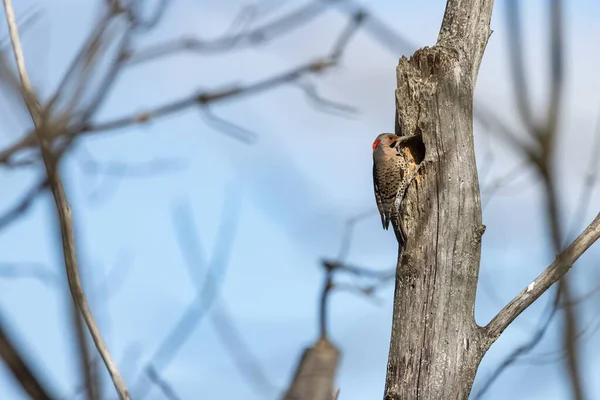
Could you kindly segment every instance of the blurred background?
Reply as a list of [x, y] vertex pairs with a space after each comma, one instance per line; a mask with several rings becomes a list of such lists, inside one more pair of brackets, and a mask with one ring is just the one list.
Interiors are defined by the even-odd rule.
[[[136, 21], [116, 18], [102, 26], [107, 1], [19, 0], [15, 6], [30, 77], [41, 98], [51, 99], [69, 75], [70, 67], [97, 27], [107, 30], [94, 56], [71, 86], [72, 105], [59, 95], [56, 104], [81, 119], [78, 137], [62, 161], [61, 171], [72, 208], [81, 270], [93, 312], [133, 396], [140, 389], [148, 399], [272, 399], [280, 397], [289, 384], [303, 349], [317, 340], [320, 297], [325, 278], [324, 258], [378, 272], [374, 281], [361, 276], [338, 277], [327, 306], [328, 337], [342, 352], [336, 383], [342, 400], [381, 398], [384, 388], [393, 299], [393, 274], [398, 248], [393, 232], [382, 230], [373, 195], [371, 143], [378, 133], [394, 131], [395, 70], [399, 57], [435, 44], [446, 2], [262, 0], [135, 2]], [[3, 67], [0, 73], [0, 323], [40, 379], [60, 399], [84, 398], [77, 343], [52, 196], [38, 188], [44, 169], [30, 149], [12, 147], [32, 129], [28, 114], [5, 71], [14, 70], [6, 23], [2, 17], [0, 39]], [[492, 347], [479, 368], [472, 396], [491, 382], [481, 399], [573, 399], [569, 360], [575, 360], [586, 399], [600, 398], [599, 317], [598, 245], [583, 255], [570, 273], [571, 301], [554, 302], [552, 289], [518, 318]], [[498, 125], [475, 119], [475, 140], [485, 226], [476, 312], [476, 321], [483, 326], [554, 259], [543, 187], [535, 166], [506, 140]], [[599, 3], [590, 1], [565, 2], [561, 10], [564, 81], [552, 166], [564, 242], [570, 242], [597, 214], [600, 197], [595, 187], [599, 157], [597, 121], [600, 102]], [[514, 18], [508, 0], [495, 3], [490, 38], [477, 81], [475, 105], [528, 141], [532, 137], [520, 120], [510, 56], [514, 46]], [[549, 1], [520, 2], [520, 43], [533, 116], [543, 120], [551, 88]], [[28, 398], [4, 365], [0, 364], [0, 399]], [[114, 387], [101, 366], [104, 398], [114, 398]], [[533, 342], [519, 356], [514, 351]]]

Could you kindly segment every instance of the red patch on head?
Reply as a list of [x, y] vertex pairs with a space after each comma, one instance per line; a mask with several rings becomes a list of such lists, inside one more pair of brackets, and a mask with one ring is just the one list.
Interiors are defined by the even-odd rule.
[[376, 139], [373, 143], [372, 146], [374, 152], [377, 147], [378, 147], [381, 142], [381, 140], [380, 139]]

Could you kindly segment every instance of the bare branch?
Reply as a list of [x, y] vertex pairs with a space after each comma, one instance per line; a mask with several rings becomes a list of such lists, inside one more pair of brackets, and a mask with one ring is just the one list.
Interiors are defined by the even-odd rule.
[[[237, 212], [239, 208], [225, 204], [223, 210], [223, 216], [219, 229], [217, 244], [217, 248], [208, 268], [202, 284], [198, 288], [196, 295], [175, 326], [168, 334], [152, 357], [150, 363], [159, 374], [167, 367], [181, 347], [208, 314], [212, 306], [218, 297], [221, 283], [230, 254], [237, 221]], [[197, 265], [203, 261], [196, 245], [198, 241], [197, 232], [193, 223], [191, 212], [183, 207], [173, 209], [173, 221], [179, 245], [186, 260], [190, 265]], [[149, 393], [149, 387], [141, 382], [136, 385], [135, 392], [136, 398], [142, 399]]]
[[37, 263], [18, 263], [0, 262], [0, 278], [10, 279], [19, 278], [32, 278], [37, 280], [46, 285], [56, 286], [59, 282], [59, 278], [56, 273], [50, 270], [45, 266]]
[[69, 301], [69, 306], [71, 310], [71, 316], [73, 324], [75, 328], [76, 341], [80, 365], [81, 374], [84, 379], [84, 383], [83, 387], [89, 400], [96, 400], [100, 399], [100, 383], [96, 380], [97, 376], [94, 376], [92, 369], [93, 369], [93, 357], [90, 353], [90, 350], [88, 344], [89, 340], [85, 330], [84, 322], [77, 306], [73, 301]]
[[573, 264], [600, 236], [600, 212], [594, 220], [574, 242], [563, 252], [557, 256], [555, 260], [550, 266], [522, 291], [495, 316], [485, 328], [486, 333], [491, 343], [495, 341], [514, 319], [518, 316], [538, 298], [553, 284], [561, 278], [569, 271]]
[[[24, 57], [19, 35], [14, 11], [11, 0], [3, 0], [7, 23], [9, 31], [10, 40], [13, 48], [13, 52], [15, 59], [21, 85], [21, 89], [28, 108], [39, 107], [39, 104], [35, 104], [34, 98], [32, 97], [33, 91], [25, 66]], [[33, 111], [30, 111], [33, 115]]]
[[337, 260], [340, 262], [344, 262], [349, 253], [356, 224], [369, 216], [376, 215], [377, 210], [373, 209], [362, 213], [346, 221], [346, 225], [340, 246], [340, 250], [338, 254]]
[[200, 115], [205, 124], [217, 130], [226, 134], [231, 137], [246, 143], [250, 144], [255, 142], [258, 136], [255, 132], [221, 118], [211, 111], [210, 107], [207, 106], [200, 109]]
[[577, 349], [577, 340], [580, 334], [578, 324], [578, 319], [574, 308], [571, 301], [572, 297], [570, 284], [570, 280], [564, 278], [559, 281], [559, 290], [565, 301], [563, 335], [562, 339], [564, 348], [566, 352], [565, 366], [568, 372], [571, 386], [573, 399], [577, 400], [581, 400], [585, 399], [582, 377], [580, 370], [579, 355]]
[[551, 90], [547, 116], [546, 129], [547, 132], [557, 132], [558, 118], [560, 114], [560, 106], [562, 98], [562, 93], [564, 81], [564, 70], [563, 66], [564, 54], [564, 49], [562, 15], [562, 0], [552, 0], [550, 6], [550, 33], [551, 37], [550, 44], [550, 65], [551, 69], [550, 84]]
[[351, 39], [352, 39], [362, 23], [368, 16], [365, 10], [359, 9], [352, 15], [346, 27], [334, 44], [332, 53], [332, 58], [336, 60], [340, 60]]
[[92, 157], [91, 153], [86, 150], [83, 152], [85, 159], [81, 160], [82, 168], [86, 173], [116, 176], [123, 177], [139, 177], [154, 176], [158, 174], [176, 172], [181, 171], [188, 163], [184, 160], [173, 158], [158, 158], [145, 162], [135, 163], [131, 163], [107, 161], [98, 161]]
[[175, 392], [172, 387], [172, 386], [168, 384], [165, 380], [160, 377], [156, 371], [152, 366], [148, 366], [145, 370], [147, 375], [152, 382], [159, 388], [165, 397], [169, 400], [179, 400], [180, 398]]
[[[519, 178], [531, 171], [531, 169], [527, 167], [527, 163], [523, 162], [516, 165], [507, 172], [487, 185], [481, 190], [484, 200], [482, 203], [482, 208], [485, 208], [489, 203], [495, 194], [501, 189], [506, 189], [509, 185], [513, 185], [513, 189], [512, 193], [514, 193], [514, 189], [515, 182]], [[531, 188], [531, 184], [527, 181], [523, 181], [519, 187], [522, 190]]]
[[81, 313], [87, 325], [96, 346], [105, 363], [120, 398], [126, 400], [130, 398], [124, 382], [117, 369], [104, 342], [95, 322], [82, 287], [78, 269], [70, 207], [62, 183], [51, 148], [44, 135], [47, 128], [40, 105], [29, 82], [11, 0], [3, 0], [11, 40], [23, 91], [23, 96], [35, 126], [35, 134], [39, 144], [46, 169], [49, 184], [55, 200], [57, 213], [59, 217], [64, 257], [68, 281], [74, 302]]
[[331, 113], [340, 116], [346, 117], [350, 114], [356, 113], [357, 111], [355, 107], [340, 103], [327, 99], [320, 95], [315, 85], [309, 82], [302, 82], [300, 81], [295, 84], [303, 90], [308, 99], [317, 111]]
[[593, 143], [591, 147], [589, 163], [585, 175], [585, 179], [577, 205], [574, 210], [574, 214], [570, 228], [568, 232], [567, 240], [575, 236], [576, 231], [583, 222], [589, 208], [591, 202], [593, 191], [598, 181], [598, 178], [600, 174], [600, 157], [597, 156], [600, 154], [600, 112], [597, 113], [596, 125], [593, 134]]
[[37, 183], [33, 188], [29, 190], [17, 204], [7, 211], [0, 216], [0, 231], [6, 227], [15, 220], [23, 214], [32, 206], [38, 195], [42, 193], [48, 186], [48, 181], [45, 177]]
[[[238, 87], [212, 92], [203, 92], [189, 96], [189, 97], [165, 104], [148, 111], [131, 116], [124, 117], [109, 121], [85, 126], [81, 129], [81, 133], [88, 133], [118, 129], [130, 126], [136, 124], [145, 123], [150, 120], [186, 110], [188, 108], [195, 106], [205, 107], [209, 104], [215, 103], [231, 99], [258, 94], [271, 89], [282, 84], [293, 82], [306, 74], [310, 74], [321, 73], [326, 69], [334, 65], [330, 60], [317, 60], [313, 62], [293, 69], [289, 71], [246, 86]], [[250, 143], [256, 138], [252, 137], [239, 138]], [[77, 131], [73, 131], [69, 134], [77, 134]]]
[[24, 358], [19, 352], [6, 333], [2, 316], [0, 314], [0, 356], [3, 360], [13, 376], [32, 399], [41, 400], [49, 400], [56, 399], [50, 393], [42, 384], [37, 376], [33, 372]]
[[526, 78], [525, 77], [525, 63], [523, 56], [522, 40], [520, 6], [516, 0], [508, 0], [506, 4], [508, 16], [504, 19], [507, 21], [508, 43], [510, 55], [510, 65], [514, 82], [513, 86], [518, 110], [525, 125], [528, 131], [534, 132], [537, 128], [533, 118], [529, 100], [529, 92]]
[[212, 41], [199, 39], [191, 37], [178, 39], [153, 46], [143, 50], [128, 55], [128, 60], [129, 64], [145, 62], [180, 52], [185, 51], [199, 52], [203, 53], [208, 52], [220, 52], [237, 48], [253, 46], [257, 44], [266, 42], [284, 34], [299, 28], [322, 13], [326, 8], [326, 2], [319, 0], [315, 0], [305, 6], [286, 15], [274, 21], [257, 28], [244, 32], [230, 36], [226, 36]]
[[[272, 383], [259, 359], [252, 351], [248, 343], [244, 340], [240, 330], [236, 325], [224, 301], [217, 299], [208, 316], [220, 340], [237, 367], [240, 373], [259, 396], [267, 398], [273, 397], [274, 393], [278, 391], [276, 386]], [[196, 230], [189, 223], [193, 215], [189, 204], [182, 205], [178, 211], [178, 218], [183, 229], [185, 223], [187, 236], [180, 236], [182, 246], [185, 250], [186, 268], [198, 292], [205, 290], [205, 278], [200, 274], [207, 269], [207, 261]], [[223, 216], [221, 225], [223, 229], [234, 224], [237, 220], [237, 214], [231, 210], [237, 210], [240, 205], [226, 204], [223, 209]], [[224, 247], [231, 239], [225, 238], [225, 231], [219, 234], [218, 244], [214, 256], [216, 261], [226, 253]], [[240, 197], [232, 194], [228, 198], [232, 201]], [[185, 238], [185, 246], [182, 245]]]
[[[103, 122], [93, 123], [77, 123], [64, 129], [57, 129], [49, 133], [52, 139], [62, 136], [73, 137], [77, 135], [114, 130], [148, 122], [153, 119], [184, 111], [189, 108], [196, 106], [205, 110], [208, 105], [235, 98], [259, 94], [284, 84], [297, 82], [305, 76], [320, 74], [333, 67], [337, 64], [356, 29], [363, 17], [355, 17], [341, 34], [331, 51], [326, 57], [300, 66], [278, 75], [245, 86], [241, 86], [210, 92], [200, 92], [182, 99], [162, 105], [148, 111]], [[35, 133], [29, 133], [18, 141], [0, 152], [0, 164], [11, 165], [13, 156], [18, 152], [36, 145]], [[237, 134], [236, 138], [251, 144], [255, 139], [253, 133], [241, 131], [233, 128], [231, 124], [224, 126], [224, 120], [215, 119], [214, 115], [209, 115], [210, 121], [220, 124], [220, 129], [225, 128], [226, 133], [234, 133], [245, 132], [244, 136]], [[110, 87], [118, 69], [119, 61], [112, 65], [116, 70], [106, 76], [113, 77], [106, 82], [101, 87]], [[82, 119], [86, 121], [91, 115], [90, 110], [95, 110], [102, 101], [96, 100], [93, 107], [89, 108]], [[320, 98], [310, 91], [306, 94], [313, 100]], [[104, 92], [96, 97], [102, 99], [107, 94]]]
[[502, 374], [507, 369], [512, 365], [518, 361], [521, 356], [530, 352], [538, 345], [545, 335], [558, 309], [558, 304], [560, 297], [560, 292], [559, 290], [555, 293], [553, 301], [549, 302], [549, 311], [547, 316], [531, 338], [524, 344], [518, 347], [512, 351], [486, 380], [484, 384], [476, 392], [473, 396], [473, 400], [480, 400]]
[[216, 303], [212, 312], [209, 316], [219, 339], [238, 368], [239, 371], [253, 389], [259, 394], [265, 398], [272, 398], [274, 393], [279, 392], [279, 389], [269, 378], [264, 367], [257, 356], [252, 352], [251, 347], [243, 338], [240, 329], [234, 325], [232, 316], [226, 307], [223, 301]]

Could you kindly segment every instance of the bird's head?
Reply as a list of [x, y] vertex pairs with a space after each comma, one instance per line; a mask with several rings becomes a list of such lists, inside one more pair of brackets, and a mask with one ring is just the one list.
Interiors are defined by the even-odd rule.
[[372, 145], [373, 151], [377, 150], [379, 148], [394, 148], [397, 144], [398, 137], [394, 134], [387, 133], [383, 133], [378, 135]]

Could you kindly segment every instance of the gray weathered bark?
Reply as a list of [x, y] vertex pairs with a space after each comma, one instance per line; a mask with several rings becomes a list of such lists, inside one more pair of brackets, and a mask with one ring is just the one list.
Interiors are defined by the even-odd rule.
[[331, 400], [336, 398], [337, 394], [333, 389], [333, 385], [339, 359], [339, 351], [326, 339], [320, 338], [314, 346], [305, 349], [302, 356], [293, 379], [288, 390], [282, 400]]
[[434, 47], [417, 50], [410, 59], [401, 58], [397, 70], [397, 135], [421, 134], [425, 154], [419, 174], [409, 189], [404, 204], [404, 223], [408, 236], [408, 241], [398, 262], [392, 330], [385, 391], [385, 399], [467, 399], [480, 361], [486, 349], [481, 344], [481, 328], [474, 322], [474, 307], [480, 259], [480, 241], [485, 228], [482, 224], [480, 196], [473, 141], [473, 93], [480, 62], [491, 31], [489, 26], [493, 0], [448, 0], [437, 43]]
[[421, 161], [421, 170], [406, 194], [402, 217], [408, 240], [398, 260], [392, 330], [384, 399], [436, 400], [441, 399], [467, 399], [479, 364], [487, 350], [516, 317], [566, 274], [573, 264], [600, 236], [600, 213], [570, 246], [557, 256], [554, 262], [499, 312], [486, 327], [475, 324], [474, 309], [480, 259], [481, 237], [485, 229], [481, 222], [481, 207], [473, 140], [473, 94], [479, 67], [490, 33], [489, 25], [494, 0], [449, 0], [436, 46], [417, 50], [410, 59], [402, 58], [397, 68], [396, 111], [396, 135], [414, 135], [408, 143], [416, 161]]

